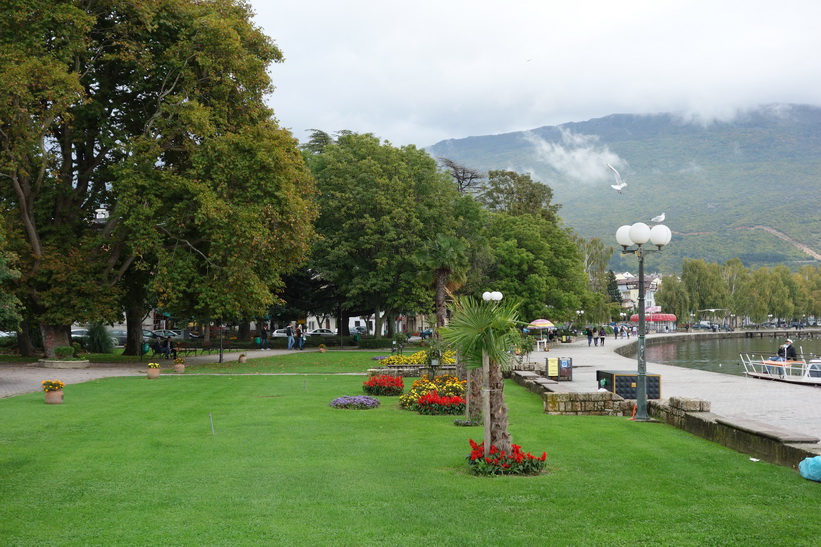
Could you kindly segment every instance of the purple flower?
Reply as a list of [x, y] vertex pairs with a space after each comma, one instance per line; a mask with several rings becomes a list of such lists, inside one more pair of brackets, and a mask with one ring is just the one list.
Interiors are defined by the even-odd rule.
[[330, 407], [344, 409], [372, 409], [377, 407], [381, 404], [379, 400], [368, 396], [345, 396], [334, 399], [330, 404]]
[[379, 356], [375, 356], [370, 359], [377, 361], [380, 361], [387, 358], [387, 356], [381, 355]]

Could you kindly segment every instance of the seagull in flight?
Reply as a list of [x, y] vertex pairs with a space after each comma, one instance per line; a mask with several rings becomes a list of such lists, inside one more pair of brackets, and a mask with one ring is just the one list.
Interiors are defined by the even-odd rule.
[[659, 223], [664, 221], [666, 216], [664, 212], [663, 213], [659, 215], [652, 218], [651, 221], [651, 222], [655, 222]]
[[622, 178], [620, 174], [613, 166], [608, 163], [605, 164], [614, 172], [614, 176], [616, 181], [616, 185], [611, 185], [611, 188], [616, 189], [617, 193], [621, 194], [623, 188], [627, 186], [627, 184]]

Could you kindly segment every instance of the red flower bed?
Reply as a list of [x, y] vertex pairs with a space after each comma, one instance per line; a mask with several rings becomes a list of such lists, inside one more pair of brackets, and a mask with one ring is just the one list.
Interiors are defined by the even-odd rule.
[[421, 414], [434, 415], [462, 414], [465, 410], [465, 399], [459, 396], [444, 396], [440, 395], [434, 390], [420, 397], [416, 403], [416, 408]]
[[384, 396], [392, 396], [401, 395], [404, 389], [404, 385], [402, 377], [396, 376], [382, 375], [372, 377], [363, 383], [363, 390], [367, 395]]
[[489, 456], [484, 457], [484, 442], [478, 444], [470, 439], [471, 453], [468, 457], [469, 466], [472, 473], [478, 475], [510, 475], [515, 474], [524, 475], [541, 473], [545, 467], [547, 455], [545, 451], [539, 458], [529, 453], [523, 453], [520, 445], [513, 444], [511, 453], [500, 450], [494, 445], [491, 446]]

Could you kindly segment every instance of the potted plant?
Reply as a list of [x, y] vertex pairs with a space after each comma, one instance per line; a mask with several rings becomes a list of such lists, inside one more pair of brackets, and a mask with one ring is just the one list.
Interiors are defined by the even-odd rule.
[[319, 348], [319, 352], [322, 353], [326, 352], [326, 348], [325, 344], [320, 343], [318, 347]]
[[148, 367], [147, 374], [148, 379], [154, 379], [159, 378], [160, 374], [160, 364], [156, 362], [151, 362], [146, 366]]
[[62, 381], [56, 380], [46, 380], [42, 382], [42, 388], [45, 393], [45, 402], [48, 404], [63, 404], [63, 393], [62, 389], [65, 385]]
[[179, 373], [183, 373], [185, 370], [185, 359], [181, 357], [177, 357], [174, 361], [174, 366], [175, 372]]

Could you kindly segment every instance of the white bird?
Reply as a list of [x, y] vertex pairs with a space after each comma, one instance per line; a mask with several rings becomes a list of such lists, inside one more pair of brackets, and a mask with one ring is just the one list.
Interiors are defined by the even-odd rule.
[[614, 173], [616, 184], [610, 187], [614, 189], [620, 194], [622, 193], [622, 189], [628, 185], [622, 178], [620, 174], [613, 166], [608, 163], [606, 164]]
[[663, 214], [656, 216], [651, 219], [651, 222], [657, 222], [659, 223], [664, 221], [666, 216], [665, 213], [661, 213]]

